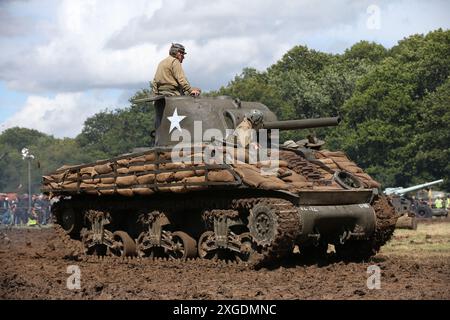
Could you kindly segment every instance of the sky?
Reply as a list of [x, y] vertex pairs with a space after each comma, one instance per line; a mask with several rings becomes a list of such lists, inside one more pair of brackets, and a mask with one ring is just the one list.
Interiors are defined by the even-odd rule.
[[307, 0], [212, 0], [0, 0], [0, 131], [16, 126], [35, 129], [59, 138], [76, 136], [81, 130], [85, 120], [101, 110], [127, 107], [129, 98], [138, 90], [149, 87], [159, 61], [165, 58], [172, 42], [182, 43], [188, 52], [182, 66], [191, 84], [205, 91], [214, 90], [224, 86], [246, 67], [264, 70], [278, 60], [294, 45], [305, 45], [312, 49], [332, 53], [342, 53], [358, 41], [365, 40], [377, 42], [388, 48], [392, 47], [400, 40], [413, 34], [424, 34], [439, 28], [450, 29], [450, 0], [329, 0], [325, 1]]

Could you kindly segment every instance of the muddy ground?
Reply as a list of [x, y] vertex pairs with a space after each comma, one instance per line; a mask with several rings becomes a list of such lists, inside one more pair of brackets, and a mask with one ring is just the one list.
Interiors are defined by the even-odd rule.
[[[371, 261], [363, 263], [347, 263], [335, 261], [331, 252], [328, 260], [317, 263], [307, 262], [296, 256], [272, 269], [252, 270], [241, 265], [193, 261], [181, 262], [132, 259], [128, 261], [110, 258], [100, 260], [92, 259], [77, 261], [61, 241], [53, 228], [20, 228], [0, 230], [0, 299], [450, 299], [450, 221], [446, 219], [429, 222], [420, 222], [418, 231], [396, 230], [394, 239]], [[66, 269], [71, 265], [77, 265], [81, 273], [80, 289], [69, 290], [66, 285], [69, 274]], [[372, 264], [381, 268], [381, 289], [368, 289], [367, 280], [370, 275], [367, 270]]]

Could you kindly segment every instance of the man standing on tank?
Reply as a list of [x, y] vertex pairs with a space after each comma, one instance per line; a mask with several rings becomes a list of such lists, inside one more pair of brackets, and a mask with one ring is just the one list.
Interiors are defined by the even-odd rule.
[[[169, 51], [169, 56], [160, 62], [157, 68], [152, 85], [152, 90], [154, 95], [175, 96], [188, 95], [199, 96], [201, 92], [201, 89], [192, 87], [186, 77], [182, 67], [182, 63], [186, 54], [185, 47], [178, 43], [173, 43]], [[163, 113], [164, 107], [164, 99], [160, 100], [156, 100], [155, 103], [156, 114], [155, 119], [155, 128], [159, 127]]]
[[202, 90], [192, 87], [186, 77], [182, 67], [182, 63], [186, 54], [184, 46], [177, 43], [173, 43], [169, 51], [169, 56], [160, 62], [156, 71], [152, 85], [153, 93], [157, 95], [173, 96], [188, 95], [198, 96]]

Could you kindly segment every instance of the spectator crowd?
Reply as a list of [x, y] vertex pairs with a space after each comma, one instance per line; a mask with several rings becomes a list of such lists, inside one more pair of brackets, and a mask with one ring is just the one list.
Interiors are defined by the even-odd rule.
[[31, 208], [30, 205], [28, 193], [19, 195], [15, 194], [0, 194], [0, 224], [7, 225], [23, 226], [26, 225], [30, 226], [35, 225], [45, 225], [49, 223], [51, 219], [50, 208], [50, 202], [47, 196], [42, 194], [38, 195], [33, 195], [31, 201]]

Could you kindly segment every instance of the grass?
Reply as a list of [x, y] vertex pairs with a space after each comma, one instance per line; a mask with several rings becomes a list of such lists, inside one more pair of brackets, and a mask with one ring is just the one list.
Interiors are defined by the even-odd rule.
[[424, 224], [419, 222], [417, 230], [396, 229], [392, 240], [382, 247], [381, 253], [385, 254], [402, 255], [411, 255], [411, 254], [419, 256], [436, 255], [441, 256], [450, 257], [450, 222], [440, 222], [442, 223]]

